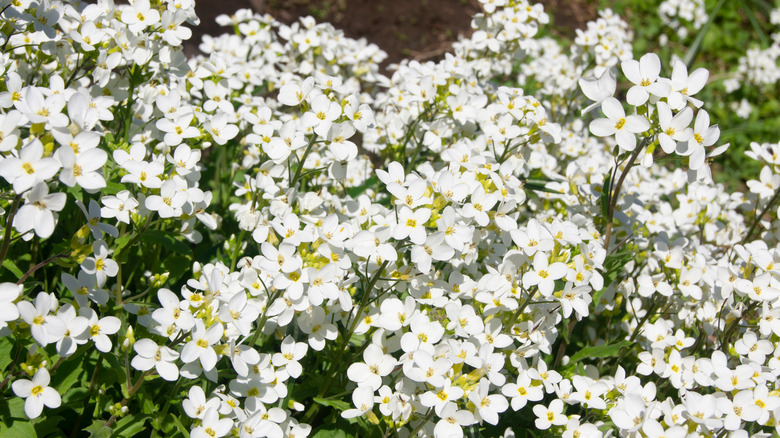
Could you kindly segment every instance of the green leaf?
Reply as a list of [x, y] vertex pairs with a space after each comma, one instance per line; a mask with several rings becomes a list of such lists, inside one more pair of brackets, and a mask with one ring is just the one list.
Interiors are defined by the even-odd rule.
[[21, 279], [22, 278], [24, 274], [10, 259], [7, 259], [3, 261], [2, 266], [9, 270], [10, 271], [15, 275], [17, 279]]
[[173, 419], [173, 420], [178, 430], [185, 438], [189, 438], [190, 436], [188, 429], [184, 426], [178, 417], [172, 413], [168, 415]]
[[350, 404], [341, 400], [335, 400], [325, 399], [314, 397], [313, 401], [319, 404], [337, 409], [340, 411], [344, 411], [351, 408]]
[[28, 421], [24, 411], [24, 399], [14, 396], [10, 398], [0, 398], [0, 419], [7, 422], [8, 419], [23, 419]]
[[525, 182], [524, 185], [525, 189], [531, 191], [543, 192], [548, 193], [559, 194], [563, 194], [562, 192], [555, 190], [547, 188], [544, 185], [540, 184]]
[[65, 191], [74, 197], [76, 199], [83, 202], [83, 192], [81, 187], [77, 185], [70, 187]]
[[311, 438], [350, 438], [354, 436], [348, 432], [341, 426], [334, 424], [329, 425], [324, 425], [316, 429], [313, 434]]
[[24, 409], [25, 399], [11, 395], [11, 399], [5, 398], [0, 398], [0, 436], [6, 437], [34, 438], [36, 435], [33, 425], [24, 413]]
[[2, 337], [0, 340], [0, 370], [5, 370], [8, 365], [13, 361], [13, 355], [14, 345], [12, 340], [8, 337]]
[[83, 401], [87, 397], [89, 392], [88, 388], [84, 387], [76, 387], [78, 388], [73, 388], [66, 392], [62, 394], [62, 405], [73, 405], [75, 410], [79, 411], [82, 409]]
[[114, 182], [107, 182], [107, 186], [100, 191], [101, 195], [114, 195], [119, 192], [127, 188], [122, 184]]
[[61, 436], [61, 435], [65, 429], [58, 424], [65, 419], [61, 416], [50, 416], [35, 424], [34, 425], [35, 436], [40, 437], [44, 437], [48, 435], [58, 433], [56, 436]]
[[81, 380], [87, 380], [87, 368], [82, 366], [81, 360], [66, 360], [58, 367], [51, 377], [51, 386], [55, 388], [60, 394], [65, 394], [73, 385]]
[[353, 198], [355, 198], [364, 192], [370, 187], [376, 184], [379, 178], [375, 175], [366, 180], [364, 183], [356, 187], [352, 187], [347, 190], [348, 194]]
[[604, 218], [608, 218], [609, 210], [610, 193], [611, 181], [611, 174], [607, 174], [602, 187], [602, 191], [600, 200], [601, 206], [601, 213]]
[[593, 296], [593, 304], [598, 305], [602, 297], [609, 285], [615, 281], [621, 273], [625, 265], [634, 258], [634, 254], [624, 250], [619, 252], [607, 255], [603, 264], [605, 269], [604, 278], [604, 287], [600, 290], [595, 292]]
[[[110, 366], [108, 368], [114, 373], [116, 377], [116, 381], [120, 382], [124, 385], [126, 379], [125, 370], [124, 364], [120, 361], [118, 357], [112, 353], [108, 353], [102, 355], [104, 359], [108, 362]], [[126, 389], [123, 385], [123, 393]]]
[[24, 420], [19, 420], [13, 421], [9, 427], [5, 427], [0, 422], [0, 436], [6, 437], [23, 438], [38, 438], [33, 425], [26, 419]]
[[170, 251], [187, 254], [192, 254], [191, 248], [183, 242], [175, 238], [173, 233], [160, 230], [148, 230], [141, 236], [141, 240], [151, 243], [163, 245], [162, 246]]
[[105, 426], [105, 420], [93, 420], [92, 424], [83, 430], [89, 433], [91, 438], [110, 438], [112, 434], [112, 428]]
[[583, 359], [590, 358], [616, 357], [621, 349], [634, 344], [630, 341], [624, 340], [616, 343], [596, 346], [582, 348], [582, 349], [571, 357], [570, 362], [571, 363], [579, 361]]
[[145, 424], [149, 417], [144, 415], [134, 415], [130, 414], [117, 422], [115, 427], [113, 436], [118, 437], [133, 437], [144, 430], [146, 428]]

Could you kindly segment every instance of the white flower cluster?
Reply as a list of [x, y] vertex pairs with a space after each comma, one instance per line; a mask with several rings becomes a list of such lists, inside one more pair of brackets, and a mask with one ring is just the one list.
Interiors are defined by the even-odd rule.
[[[65, 235], [62, 257], [73, 260], [51, 292], [31, 292], [39, 283], [0, 283], [0, 334], [30, 341], [22, 379], [18, 372], [10, 385], [31, 419], [62, 404], [60, 394], [49, 386], [59, 364], [93, 346], [100, 354], [125, 354], [127, 383], [108, 423], [125, 414], [143, 380], [155, 376], [187, 392], [182, 405], [193, 437], [302, 437], [325, 420], [324, 409], [338, 410], [329, 420], [362, 422], [399, 436], [458, 437], [469, 427], [505, 426], [518, 410], [524, 425], [566, 437], [639, 436], [765, 436], [780, 429], [780, 348], [780, 224], [778, 144], [753, 145], [749, 157], [765, 165], [758, 180], [748, 181], [749, 194], [731, 193], [711, 182], [708, 159], [725, 150], [702, 102], [694, 97], [706, 84], [709, 73], [673, 60], [666, 78], [657, 54], [632, 59], [631, 32], [610, 10], [580, 33], [570, 56], [551, 41], [533, 38], [548, 16], [525, 0], [482, 0], [485, 12], [474, 18], [475, 33], [438, 63], [401, 62], [389, 78], [378, 73], [382, 51], [307, 17], [289, 26], [245, 10], [218, 19], [237, 33], [203, 40], [204, 55], [186, 60], [177, 46], [190, 35], [182, 23], [196, 21], [191, 0], [87, 4], [29, 0], [0, 3], [13, 33], [5, 38], [1, 67], [7, 71], [0, 94], [0, 168], [11, 226], [21, 238]], [[174, 248], [186, 241], [216, 245], [177, 282], [158, 260], [126, 260], [143, 239]], [[542, 85], [537, 97], [498, 81], [519, 62], [522, 82], [534, 78]], [[56, 222], [74, 196], [83, 214], [74, 224]], [[133, 262], [157, 273], [138, 274]], [[605, 117], [583, 118], [598, 107]]]
[[680, 39], [685, 39], [688, 35], [689, 30], [687, 26], [690, 25], [695, 30], [701, 29], [704, 24], [708, 21], [708, 16], [705, 9], [705, 4], [704, 0], [664, 0], [658, 7], [658, 14], [664, 24], [668, 26], [675, 31]]

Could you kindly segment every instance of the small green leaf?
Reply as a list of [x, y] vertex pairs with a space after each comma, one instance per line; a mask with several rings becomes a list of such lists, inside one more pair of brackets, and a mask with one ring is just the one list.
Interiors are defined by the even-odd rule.
[[146, 428], [145, 424], [149, 417], [144, 415], [132, 415], [132, 414], [123, 418], [116, 423], [113, 436], [118, 437], [133, 437], [144, 430]]
[[563, 194], [562, 192], [555, 190], [547, 188], [544, 185], [540, 184], [525, 182], [524, 186], [526, 190], [533, 191], [549, 193], [558, 194]]
[[54, 433], [62, 433], [65, 427], [59, 426], [59, 423], [65, 419], [61, 416], [49, 416], [35, 424], [34, 423], [35, 436], [40, 437], [44, 437], [51, 434], [55, 434], [55, 436], [60, 436]]
[[107, 182], [107, 184], [105, 188], [101, 189], [101, 195], [114, 195], [119, 192], [123, 190], [126, 190], [126, 187], [122, 184], [114, 182]]
[[600, 200], [601, 206], [601, 213], [604, 218], [608, 218], [609, 211], [610, 191], [611, 175], [607, 174], [602, 187], [602, 191]]
[[3, 261], [2, 266], [9, 270], [10, 271], [15, 275], [17, 279], [21, 279], [24, 274], [10, 259], [7, 259]]
[[188, 245], [174, 237], [173, 233], [160, 230], [148, 230], [141, 236], [141, 240], [151, 243], [159, 244], [166, 248], [167, 250], [179, 253], [189, 254], [193, 253], [191, 249]]
[[376, 184], [379, 178], [375, 175], [366, 180], [364, 183], [356, 187], [352, 187], [347, 190], [348, 194], [353, 198], [357, 197], [364, 192], [370, 187]]
[[87, 376], [87, 368], [82, 366], [81, 360], [65, 360], [51, 376], [51, 386], [55, 388], [60, 394], [65, 394], [73, 385], [81, 380], [86, 380]]
[[90, 438], [110, 438], [112, 434], [112, 428], [105, 426], [105, 420], [93, 420], [92, 424], [83, 430], [90, 433]]
[[190, 436], [188, 429], [185, 427], [177, 416], [171, 413], [169, 415], [173, 420], [178, 430], [185, 438], [189, 438]]
[[2, 337], [0, 340], [0, 370], [4, 370], [13, 360], [13, 356], [14, 346], [13, 341], [8, 337]]
[[[116, 381], [124, 383], [126, 379], [125, 373], [125, 369], [124, 364], [120, 361], [118, 357], [112, 353], [108, 353], [102, 355], [104, 359], [108, 362], [110, 366], [108, 368], [114, 373], [116, 377]], [[123, 393], [125, 389], [123, 385]]]
[[24, 421], [20, 420], [13, 421], [9, 427], [4, 427], [0, 422], [0, 435], [4, 437], [23, 438], [37, 438], [37, 435], [32, 423], [25, 419]]
[[588, 358], [594, 358], [613, 357], [617, 356], [620, 350], [625, 347], [632, 345], [633, 343], [627, 340], [624, 340], [616, 343], [596, 346], [582, 348], [582, 349], [571, 357], [570, 363], [576, 362]]
[[325, 406], [332, 407], [340, 411], [344, 411], [350, 409], [351, 407], [349, 403], [339, 400], [332, 400], [315, 397], [312, 399], [317, 403]]
[[324, 425], [318, 428], [314, 432], [311, 438], [350, 438], [354, 436], [345, 430], [343, 426], [336, 424], [332, 424], [328, 425]]

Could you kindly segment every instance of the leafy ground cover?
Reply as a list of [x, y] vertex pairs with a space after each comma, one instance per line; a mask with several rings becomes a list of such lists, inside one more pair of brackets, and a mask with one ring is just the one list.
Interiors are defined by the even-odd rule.
[[482, 0], [466, 35], [435, 60], [403, 60], [383, 70], [387, 54], [369, 41], [352, 39], [333, 26], [308, 16], [286, 23], [246, 9], [216, 19], [233, 33], [202, 38], [199, 55], [186, 57], [182, 46], [199, 20], [191, 0], [78, 3], [42, 0], [0, 0], [0, 69], [0, 236], [0, 434], [11, 436], [190, 436], [194, 437], [621, 436], [770, 436], [780, 431], [780, 336], [780, 161], [774, 136], [780, 12], [765, 3], [681, 0], [604, 9], [568, 37], [540, 5], [521, 0]]

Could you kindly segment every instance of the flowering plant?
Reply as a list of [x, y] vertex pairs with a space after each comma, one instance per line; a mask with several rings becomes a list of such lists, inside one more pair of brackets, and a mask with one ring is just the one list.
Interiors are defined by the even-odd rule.
[[[439, 62], [403, 61], [388, 78], [379, 72], [382, 50], [306, 17], [289, 26], [245, 10], [218, 19], [236, 33], [202, 40], [200, 57], [185, 58], [179, 45], [192, 35], [184, 23], [197, 23], [192, 0], [136, 0], [126, 5], [35, 0], [0, 0], [2, 15], [0, 106], [0, 161], [2, 224], [0, 307], [1, 431], [10, 435], [132, 436], [139, 433], [201, 437], [402, 436], [524, 435], [575, 436], [765, 436], [780, 431], [780, 348], [780, 250], [778, 144], [753, 144], [747, 157], [763, 167], [744, 193], [731, 193], [711, 179], [710, 161], [727, 148], [698, 93], [707, 86], [709, 71], [651, 53], [633, 59], [631, 31], [622, 19], [608, 10], [579, 34], [569, 52], [537, 32], [549, 20], [542, 7], [523, 0], [483, 0], [484, 12], [473, 18], [474, 31]], [[533, 84], [534, 94], [502, 81], [515, 71], [518, 84]]]

